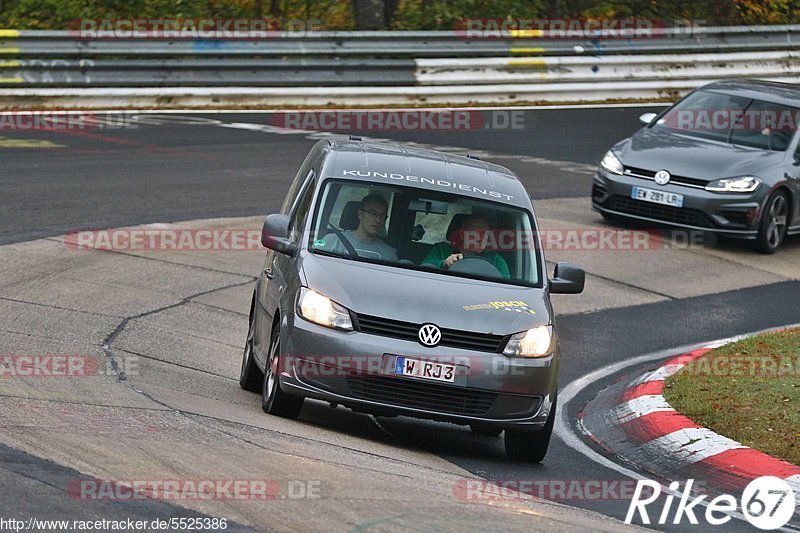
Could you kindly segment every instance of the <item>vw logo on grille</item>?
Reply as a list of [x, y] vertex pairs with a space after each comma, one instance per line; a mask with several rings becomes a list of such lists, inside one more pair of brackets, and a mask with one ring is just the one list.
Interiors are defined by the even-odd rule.
[[670, 182], [671, 177], [670, 173], [665, 170], [660, 170], [655, 173], [654, 177], [654, 181], [660, 185], [665, 185]]
[[420, 327], [418, 335], [420, 342], [424, 345], [432, 347], [438, 345], [441, 340], [442, 335], [440, 330], [435, 324], [425, 324]]

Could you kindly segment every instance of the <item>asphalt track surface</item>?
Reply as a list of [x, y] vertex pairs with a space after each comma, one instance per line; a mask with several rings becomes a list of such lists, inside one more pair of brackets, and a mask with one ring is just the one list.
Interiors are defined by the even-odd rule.
[[[137, 223], [258, 214], [274, 211], [280, 204], [290, 182], [309, 147], [315, 143], [304, 135], [277, 135], [233, 127], [187, 126], [188, 119], [164, 115], [147, 119], [160, 125], [135, 124], [132, 128], [74, 130], [59, 132], [0, 130], [3, 169], [0, 181], [3, 196], [0, 215], [0, 244], [64, 233], [70, 230], [127, 225]], [[525, 130], [487, 130], [447, 132], [362, 132], [374, 136], [391, 136], [396, 139], [508, 153], [521, 156], [594, 165], [608, 147], [609, 139], [619, 140], [635, 130], [640, 109], [615, 108], [586, 110], [559, 110], [525, 113]], [[521, 175], [532, 183], [529, 189], [534, 198], [573, 196], [585, 196], [592, 178], [584, 174], [569, 182], [547, 172], [546, 166], [535, 175]], [[274, 124], [270, 115], [260, 114], [205, 115], [204, 120], [232, 124]], [[50, 148], [8, 148], [23, 141], [52, 143]], [[590, 123], [594, 122], [604, 130], [599, 135]], [[513, 169], [516, 161], [502, 161]]]
[[[314, 140], [307, 135], [266, 133], [241, 124], [271, 124], [271, 118], [262, 114], [182, 114], [224, 124], [185, 124], [193, 119], [165, 118], [133, 128], [64, 132], [40, 131], [0, 131], [0, 155], [4, 164], [0, 180], [0, 244], [28, 241], [79, 229], [231, 216], [261, 215], [276, 211], [293, 175]], [[782, 281], [758, 286], [581, 313], [558, 317], [564, 355], [559, 378], [563, 385], [597, 368], [642, 354], [793, 323], [800, 323], [800, 281]], [[592, 167], [611, 143], [637, 130], [636, 116], [653, 108], [528, 110], [523, 131], [427, 132], [418, 133], [362, 132], [369, 135], [511, 156], [496, 161], [518, 172], [534, 199], [589, 199]], [[399, 418], [378, 421], [398, 444], [424, 448], [486, 479], [621, 480], [625, 476], [595, 464], [554, 437], [546, 462], [535, 466], [515, 464], [506, 460], [500, 439], [474, 436], [460, 428]], [[53, 486], [52, 494], [45, 493], [48, 515], [59, 516], [71, 512], [87, 514], [87, 503], [71, 501], [58, 493], [59, 479], [79, 474], [0, 446], [0, 509], [14, 509], [16, 515], [37, 507], [35, 486]], [[176, 512], [168, 503], [144, 502], [133, 510], [100, 503], [91, 511], [100, 517], [169, 515]], [[629, 501], [578, 501], [564, 502], [622, 519]], [[574, 420], [581, 406], [617, 376], [612, 376], [587, 388], [565, 407]], [[728, 524], [730, 530], [748, 529], [741, 522]], [[654, 285], [659, 285], [660, 272], [653, 271]], [[339, 409], [336, 416], [347, 418], [347, 412]]]

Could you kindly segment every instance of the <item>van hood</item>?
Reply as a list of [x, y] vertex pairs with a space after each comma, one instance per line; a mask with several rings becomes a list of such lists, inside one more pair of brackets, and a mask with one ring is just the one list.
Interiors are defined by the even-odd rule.
[[624, 166], [655, 171], [665, 169], [673, 175], [693, 178], [709, 182], [721, 178], [749, 175], [761, 176], [768, 169], [781, 163], [785, 156], [784, 152], [773, 152], [707, 140], [696, 137], [644, 128], [628, 139], [616, 145], [613, 149]]
[[501, 335], [516, 333], [534, 327], [551, 323], [552, 309], [544, 289], [520, 287], [414, 270], [330, 257], [304, 252], [301, 258], [303, 275], [308, 287], [328, 297], [356, 313], [420, 324], [429, 322], [444, 328]]

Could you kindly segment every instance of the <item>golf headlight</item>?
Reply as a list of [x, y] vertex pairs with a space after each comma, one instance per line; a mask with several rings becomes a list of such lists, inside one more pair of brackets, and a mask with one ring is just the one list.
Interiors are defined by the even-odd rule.
[[744, 176], [742, 177], [728, 178], [716, 180], [706, 185], [705, 190], [715, 192], [749, 193], [755, 191], [761, 183], [761, 181], [758, 177], [750, 176]]
[[615, 154], [610, 150], [609, 150], [602, 159], [600, 163], [601, 167], [610, 172], [616, 174], [623, 174], [623, 166], [621, 162]]
[[544, 357], [550, 355], [553, 349], [553, 326], [549, 325], [547, 326], [541, 326], [513, 335], [509, 340], [503, 352], [504, 355], [518, 357]]
[[349, 313], [347, 309], [326, 297], [308, 288], [301, 287], [297, 305], [297, 311], [302, 317], [311, 322], [328, 327], [352, 331], [352, 322]]

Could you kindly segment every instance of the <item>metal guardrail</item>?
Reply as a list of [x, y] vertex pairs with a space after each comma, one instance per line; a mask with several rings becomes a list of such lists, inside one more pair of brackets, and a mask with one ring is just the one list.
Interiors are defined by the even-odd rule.
[[[139, 58], [158, 56], [244, 56], [255, 55], [267, 57], [303, 56], [346, 57], [350, 56], [411, 57], [488, 57], [515, 55], [633, 54], [689, 52], [721, 52], [794, 49], [800, 46], [800, 25], [655, 29], [648, 32], [607, 34], [607, 38], [566, 39], [528, 36], [521, 31], [518, 38], [471, 37], [465, 32], [453, 31], [327, 32], [276, 32], [267, 37], [250, 39], [169, 39], [157, 35], [139, 38], [83, 38], [78, 32], [23, 30], [0, 30], [0, 54], [41, 58], [134, 56]], [[575, 52], [578, 46], [584, 52]]]
[[421, 85], [439, 85], [525, 83], [590, 82], [628, 80], [714, 79], [740, 77], [784, 77], [797, 78], [800, 74], [800, 51], [784, 51], [780, 52], [753, 52], [665, 55], [637, 55], [586, 57], [500, 58], [454, 59], [421, 59], [417, 61], [417, 82]]
[[221, 59], [205, 58], [178, 60], [139, 60], [67, 59], [45, 60], [40, 59], [0, 61], [0, 81], [4, 86], [53, 87], [150, 87], [173, 86], [190, 87], [229, 86], [258, 86], [287, 87], [312, 85], [323, 86], [374, 86], [415, 85], [416, 61], [408, 59], [329, 60], [301, 59], [289, 61], [278, 59]]
[[[533, 100], [572, 101], [624, 98], [670, 97], [710, 80], [731, 77], [758, 77], [800, 82], [800, 25], [657, 29], [620, 38], [618, 34], [595, 39], [560, 39], [520, 32], [515, 39], [469, 38], [464, 32], [316, 32], [271, 34], [257, 39], [170, 39], [154, 35], [137, 38], [82, 38], [79, 34], [65, 31], [28, 31], [0, 30], [0, 101], [34, 97], [53, 98], [69, 94], [69, 102], [88, 99], [95, 89], [101, 93], [154, 98], [146, 91], [158, 88], [172, 103], [184, 99], [197, 103], [215, 93], [253, 103], [261, 93], [264, 102], [286, 105], [365, 104], [416, 104], [428, 102], [487, 103]], [[48, 87], [79, 90], [45, 96]]]

